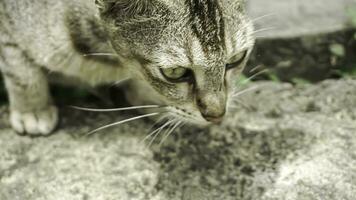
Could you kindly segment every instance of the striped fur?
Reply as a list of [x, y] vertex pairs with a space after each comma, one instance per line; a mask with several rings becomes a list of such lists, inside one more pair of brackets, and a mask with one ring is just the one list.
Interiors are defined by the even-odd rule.
[[191, 28], [203, 47], [204, 52], [209, 53], [213, 51], [223, 51], [225, 44], [225, 25], [222, 11], [218, 0], [212, 0], [208, 1], [204, 0], [186, 0], [186, 4], [188, 8], [189, 12], [189, 21], [191, 25]]
[[[250, 52], [254, 43], [253, 30], [249, 19], [245, 16], [243, 0], [78, 0], [22, 0], [21, 2], [12, 0], [1, 0], [0, 5], [0, 68], [4, 76], [10, 99], [13, 127], [20, 132], [47, 134], [53, 130], [56, 123], [56, 111], [49, 95], [47, 79], [50, 79], [52, 73], [61, 74], [91, 86], [119, 82], [130, 78], [132, 83], [128, 86], [127, 95], [134, 105], [153, 103], [168, 105], [168, 110], [175, 116], [184, 120], [201, 124], [207, 123], [203, 113], [225, 113], [230, 94], [233, 90], [235, 77], [240, 70], [226, 72], [225, 67], [230, 58], [242, 51]], [[193, 73], [192, 81], [180, 83], [173, 83], [165, 79], [161, 72], [160, 68], [174, 68], [185, 67]], [[112, 55], [108, 58], [82, 55], [84, 54], [107, 53]]]

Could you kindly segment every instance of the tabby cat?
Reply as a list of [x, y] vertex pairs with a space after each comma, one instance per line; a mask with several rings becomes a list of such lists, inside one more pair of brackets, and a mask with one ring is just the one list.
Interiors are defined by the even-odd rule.
[[243, 0], [68, 0], [0, 0], [0, 67], [7, 89], [10, 105], [10, 122], [16, 132], [34, 135], [46, 135], [54, 131], [58, 120], [58, 113], [49, 93], [49, 82], [54, 74], [61, 74], [69, 82], [84, 84], [92, 86], [115, 83], [125, 80], [131, 80], [127, 90], [127, 95], [133, 105], [143, 105], [154, 104], [171, 116], [187, 122], [202, 125], [221, 122], [227, 111], [227, 107], [236, 86], [236, 76], [240, 74], [244, 66], [254, 44], [253, 27], [245, 12]]

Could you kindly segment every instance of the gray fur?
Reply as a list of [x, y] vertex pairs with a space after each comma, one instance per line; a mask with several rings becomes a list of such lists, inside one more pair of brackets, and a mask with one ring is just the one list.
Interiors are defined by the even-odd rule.
[[[127, 93], [133, 104], [155, 103], [169, 106], [168, 110], [177, 117], [201, 124], [206, 122], [205, 116], [219, 116], [225, 113], [229, 97], [234, 88], [233, 80], [238, 70], [225, 71], [225, 65], [231, 57], [244, 50], [250, 52], [254, 42], [251, 25], [244, 13], [243, 0], [151, 0], [32, 0], [1, 0], [0, 5], [0, 68], [4, 75], [10, 101], [12, 126], [18, 131], [34, 134], [48, 134], [53, 130], [57, 120], [57, 114], [48, 92], [48, 80], [52, 72], [60, 73], [92, 86], [118, 82], [129, 77], [132, 81]], [[182, 66], [194, 71], [194, 82], [184, 83], [169, 83], [160, 72], [160, 68], [176, 67]], [[94, 53], [110, 53], [118, 56], [99, 57], [83, 55]]]

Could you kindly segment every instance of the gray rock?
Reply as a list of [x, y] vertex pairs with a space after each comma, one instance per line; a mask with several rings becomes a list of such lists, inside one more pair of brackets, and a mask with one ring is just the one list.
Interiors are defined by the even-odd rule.
[[169, 199], [180, 199], [186, 195], [199, 193], [203, 199], [250, 200], [248, 199], [275, 200], [351, 200], [356, 198], [356, 125], [355, 121], [356, 117], [356, 81], [350, 80], [343, 81], [327, 81], [315, 86], [309, 85], [294, 87], [288, 84], [270, 83], [259, 83], [260, 90], [243, 96], [239, 98], [237, 109], [222, 127], [212, 127], [208, 130], [201, 130], [182, 132], [157, 153], [161, 155], [163, 170], [161, 181], [165, 192], [170, 194]]
[[149, 148], [142, 141], [153, 122], [147, 121], [140, 121], [107, 130], [91, 137], [81, 137], [81, 133], [85, 133], [101, 125], [123, 118], [112, 114], [90, 114], [66, 109], [62, 109], [63, 120], [59, 131], [49, 138], [30, 138], [18, 136], [9, 129], [5, 108], [1, 109], [0, 129], [0, 200], [75, 200], [79, 199], [112, 200], [138, 200], [142, 199], [157, 200], [250, 200], [354, 200], [356, 196], [356, 80], [341, 80], [339, 81], [326, 81], [318, 85], [293, 86], [288, 84], [268, 82], [255, 83], [246, 87], [260, 87], [256, 91], [252, 91], [240, 97], [231, 114], [223, 125], [202, 129], [187, 127], [179, 129], [160, 146], [158, 137], [157, 143]]
[[275, 38], [298, 37], [304, 35], [335, 32], [336, 31], [342, 30], [350, 27], [350, 19], [347, 13], [347, 9], [351, 9], [356, 10], [356, 0], [279, 0], [248, 0], [248, 11], [255, 23], [258, 37], [269, 38]]
[[[99, 135], [90, 137], [83, 137], [82, 134], [118, 118], [112, 115], [102, 116], [97, 116], [93, 119], [84, 113], [80, 114], [66, 113], [67, 117], [63, 120], [66, 126], [49, 138], [31, 138], [18, 136], [7, 128], [0, 130], [0, 200], [88, 200], [93, 199], [98, 200], [159, 199], [160, 194], [155, 189], [158, 179], [159, 166], [152, 158], [152, 153], [142, 142], [136, 131], [148, 129], [143, 122], [132, 127], [128, 125], [122, 126], [118, 129], [113, 129], [108, 132], [104, 132]], [[79, 121], [84, 117], [88, 117], [84, 125], [70, 126], [67, 121]]]

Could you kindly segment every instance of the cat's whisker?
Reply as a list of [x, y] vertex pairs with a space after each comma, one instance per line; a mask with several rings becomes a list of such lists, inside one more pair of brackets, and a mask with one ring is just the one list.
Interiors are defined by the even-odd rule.
[[260, 36], [254, 36], [255, 39], [263, 39], [267, 38], [268, 39], [270, 37], [266, 36], [258, 35]]
[[103, 109], [87, 108], [75, 106], [69, 106], [72, 108], [83, 111], [94, 112], [108, 112], [125, 111], [131, 110], [146, 109], [163, 108], [167, 107], [166, 106], [152, 105], [144, 105], [142, 106], [135, 106], [119, 108], [107, 109]]
[[249, 92], [251, 92], [260, 88], [260, 86], [254, 86], [249, 88], [248, 88], [244, 90], [237, 92], [232, 95], [233, 98], [235, 98]]
[[159, 144], [160, 147], [168, 138], [177, 127], [178, 129], [178, 126], [182, 124], [182, 121], [181, 120], [177, 122], [165, 135], [162, 139], [160, 143]]
[[[171, 123], [169, 124], [164, 132], [165, 133], [163, 133], [160, 135], [165, 135], [174, 127], [178, 120], [179, 121], [178, 119], [177, 119], [173, 119]], [[153, 144], [153, 140], [152, 142], [151, 140], [152, 143], [149, 144], [152, 145]], [[157, 134], [156, 136], [157, 138], [159, 134]]]
[[256, 65], [258, 66], [254, 67], [250, 70], [248, 71], [251, 73], [252, 73], [264, 67], [265, 67], [265, 66], [261, 64], [262, 65]]
[[113, 83], [111, 86], [119, 86], [123, 84], [124, 84], [132, 78], [127, 78], [122, 80], [121, 80]]
[[268, 13], [270, 14], [266, 14], [255, 18], [250, 21], [253, 23], [254, 23], [260, 20], [264, 19], [268, 17], [274, 16], [277, 14], [275, 13]]
[[165, 127], [169, 126], [173, 126], [172, 125], [176, 119], [174, 119], [168, 122], [163, 126], [156, 132], [151, 140], [148, 145], [148, 147], [150, 147], [158, 136], [162, 131]]
[[[250, 106], [241, 101], [242, 100], [236, 99], [234, 99], [232, 100], [246, 109], [248, 110], [252, 110], [253, 108]], [[234, 108], [238, 108], [238, 106], [234, 105], [230, 107]]]
[[152, 127], [148, 130], [152, 131], [151, 130], [156, 127], [156, 125], [157, 125], [167, 118], [168, 118], [168, 115], [165, 115], [161, 117], [152, 125]]
[[254, 34], [254, 35], [261, 32], [266, 32], [267, 31], [274, 30], [277, 28], [273, 27], [268, 27], [270, 28], [264, 28], [253, 31], [252, 34]]
[[103, 126], [92, 131], [88, 133], [87, 132], [87, 136], [89, 136], [95, 133], [108, 128], [123, 124], [129, 122], [141, 119], [155, 116], [160, 114], [162, 113], [155, 112], [157, 113], [152, 113], [138, 116], [127, 119], [117, 122], [107, 125]]
[[263, 71], [258, 72], [244, 80], [239, 83], [239, 84], [243, 85], [250, 81], [258, 76], [267, 72], [271, 70], [267, 69], [264, 69], [266, 70], [261, 70]]
[[119, 56], [113, 53], [89, 53], [87, 54], [83, 54], [84, 57], [97, 56], [108, 56], [117, 57]]
[[[172, 122], [175, 120], [169, 120], [167, 121], [162, 125], [148, 134], [146, 137], [141, 140], [141, 143], [145, 141], [159, 131], [163, 129], [167, 126]], [[155, 123], [156, 124], [149, 130], [152, 130], [154, 126], [158, 123], [164, 119], [163, 117], [162, 119]]]

